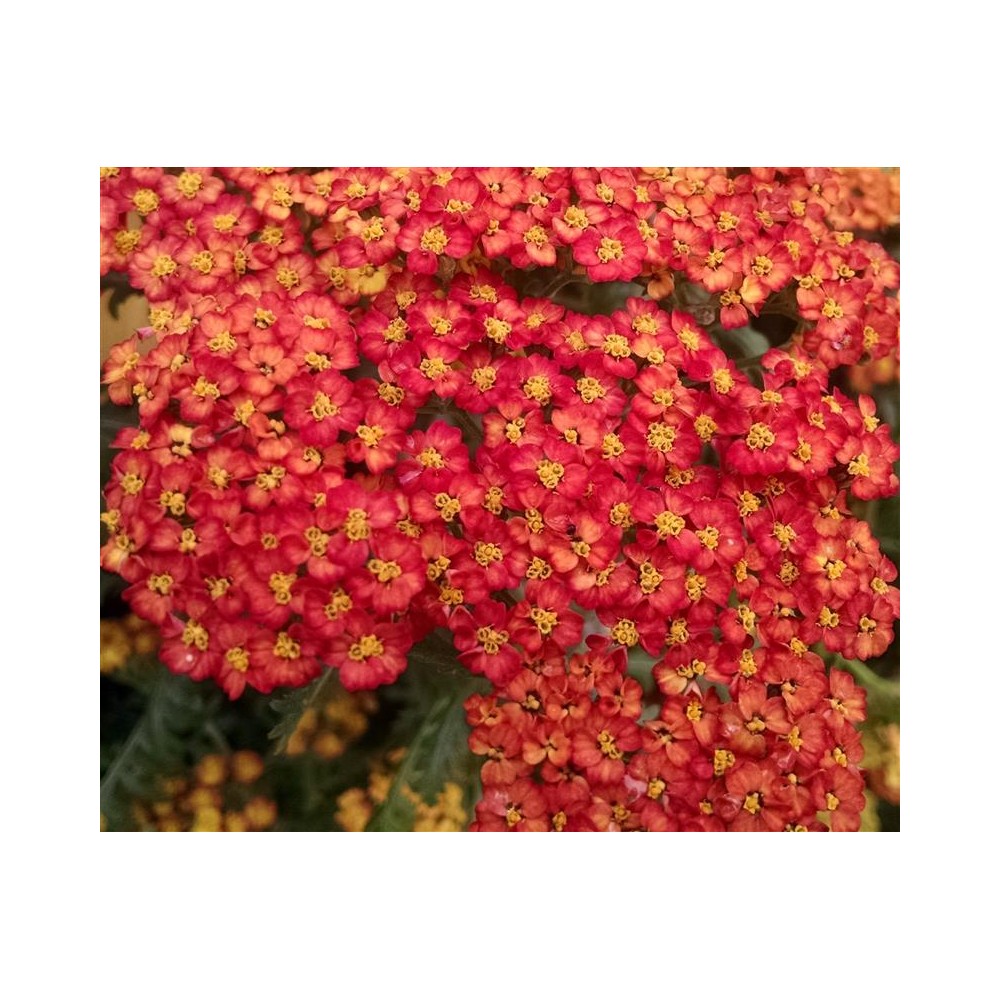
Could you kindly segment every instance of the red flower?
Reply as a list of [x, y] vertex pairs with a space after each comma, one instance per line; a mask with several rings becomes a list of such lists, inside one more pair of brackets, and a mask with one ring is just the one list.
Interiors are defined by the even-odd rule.
[[788, 811], [785, 800], [780, 793], [781, 785], [776, 766], [768, 760], [759, 763], [749, 761], [727, 770], [725, 774], [725, 794], [718, 804], [720, 815], [731, 830], [746, 831], [775, 831], [783, 829], [787, 821]]
[[412, 643], [412, 630], [407, 622], [394, 623], [375, 620], [363, 612], [355, 610], [350, 612], [341, 633], [326, 643], [326, 661], [338, 669], [341, 683], [349, 691], [370, 689], [394, 682], [407, 667], [407, 654]]
[[511, 682], [521, 669], [521, 655], [510, 643], [511, 636], [507, 627], [509, 611], [505, 605], [497, 601], [487, 599], [476, 603], [471, 614], [465, 607], [457, 608], [449, 622], [460, 659], [473, 673], [486, 675], [489, 680], [498, 687]]
[[515, 210], [504, 224], [504, 228], [510, 239], [509, 256], [514, 266], [523, 268], [535, 264], [542, 266], [553, 266], [556, 262], [556, 248], [552, 241], [550, 232], [532, 216]]
[[476, 807], [477, 821], [471, 828], [484, 831], [507, 831], [526, 832], [547, 830], [549, 825], [546, 817], [546, 803], [541, 791], [529, 780], [521, 778], [508, 785], [484, 785], [483, 797]]
[[569, 609], [569, 599], [560, 586], [553, 581], [545, 581], [529, 592], [529, 598], [515, 605], [510, 617], [511, 638], [530, 653], [538, 653], [546, 642], [553, 641], [561, 650], [566, 650], [579, 642], [582, 632], [583, 618]]
[[605, 222], [596, 223], [588, 228], [573, 245], [573, 259], [587, 267], [587, 276], [594, 281], [627, 281], [639, 274], [646, 256], [646, 247], [634, 220], [612, 218]]

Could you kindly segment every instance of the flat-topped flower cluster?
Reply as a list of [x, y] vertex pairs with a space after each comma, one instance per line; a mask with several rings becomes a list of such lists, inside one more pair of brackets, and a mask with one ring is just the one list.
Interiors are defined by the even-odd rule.
[[[881, 248], [829, 227], [825, 217], [843, 201], [836, 171], [516, 169], [260, 171], [254, 170], [102, 170], [102, 271], [122, 270], [150, 302], [150, 327], [114, 349], [104, 371], [112, 400], [138, 404], [138, 426], [122, 431], [106, 494], [104, 567], [125, 577], [130, 606], [163, 632], [162, 657], [171, 670], [217, 681], [230, 695], [305, 684], [330, 665], [349, 690], [390, 684], [406, 669], [408, 650], [436, 628], [450, 632], [459, 660], [494, 684], [494, 694], [469, 701], [473, 749], [488, 756], [475, 827], [486, 829], [817, 828], [821, 811], [835, 829], [855, 828], [862, 803], [858, 724], [864, 717], [864, 694], [845, 673], [828, 672], [815, 646], [863, 660], [886, 650], [899, 612], [894, 567], [847, 501], [894, 494], [898, 451], [868, 396], [856, 402], [829, 385], [829, 367], [887, 355], [898, 349], [897, 266]], [[682, 280], [717, 295], [722, 326], [736, 327], [786, 289], [802, 319], [793, 343], [761, 358], [761, 378], [753, 382], [687, 311], [635, 294], [609, 315], [587, 315], [517, 291], [518, 271], [541, 266], [587, 281], [638, 281], [662, 299]], [[650, 693], [627, 674], [629, 650], [655, 659]]]

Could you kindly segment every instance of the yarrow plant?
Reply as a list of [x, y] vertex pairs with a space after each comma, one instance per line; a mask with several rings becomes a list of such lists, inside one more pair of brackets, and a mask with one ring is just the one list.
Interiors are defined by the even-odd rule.
[[118, 271], [149, 301], [149, 325], [111, 351], [103, 375], [111, 400], [136, 407], [137, 423], [121, 431], [105, 497], [102, 567], [125, 578], [130, 608], [162, 633], [161, 659], [173, 672], [217, 684], [230, 696], [306, 685], [331, 668], [349, 692], [392, 684], [406, 671], [412, 649], [434, 632], [490, 690], [466, 700], [470, 749], [484, 758], [473, 830], [857, 830], [864, 803], [860, 729], [867, 692], [833, 662], [876, 658], [889, 647], [900, 608], [896, 566], [883, 554], [859, 504], [896, 494], [898, 449], [869, 395], [851, 398], [835, 382], [842, 367], [898, 357], [898, 265], [881, 246], [834, 224], [854, 212], [850, 178], [835, 169], [210, 169], [110, 168], [101, 170], [101, 274]]

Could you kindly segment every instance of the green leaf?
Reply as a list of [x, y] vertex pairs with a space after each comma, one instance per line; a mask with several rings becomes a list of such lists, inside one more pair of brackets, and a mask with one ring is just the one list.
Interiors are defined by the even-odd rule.
[[110, 600], [119, 596], [126, 586], [126, 582], [119, 576], [101, 569], [100, 572], [100, 602], [102, 606]]
[[334, 682], [335, 671], [328, 667], [322, 675], [310, 683], [270, 702], [270, 707], [279, 716], [278, 721], [268, 733], [269, 738], [276, 741], [275, 752], [281, 754], [286, 750], [288, 742], [297, 727], [302, 716], [308, 708], [320, 701]]
[[723, 329], [716, 333], [715, 338], [718, 344], [731, 359], [738, 360], [761, 357], [770, 349], [771, 345], [767, 337], [763, 334], [749, 326], [728, 330]]
[[490, 689], [484, 678], [471, 675], [455, 661], [450, 639], [432, 635], [411, 652], [410, 665], [404, 677], [407, 682], [401, 693], [408, 698], [394, 728], [394, 745], [408, 748], [385, 800], [374, 813], [367, 827], [369, 831], [404, 831], [413, 829], [414, 808], [403, 789], [413, 790], [425, 802], [432, 803], [447, 782], [454, 782], [463, 789], [463, 804], [469, 815], [480, 795], [479, 774], [481, 762], [468, 748], [469, 729], [465, 716], [464, 703], [469, 696]]
[[[428, 715], [412, 741], [385, 800], [377, 809], [367, 827], [369, 831], [400, 831], [413, 829], [413, 807], [402, 791], [408, 787], [426, 802], [431, 803], [449, 780], [457, 782], [469, 796], [471, 774], [478, 771], [478, 762], [468, 747], [468, 727], [463, 706], [468, 690], [464, 688], [440, 699]], [[466, 806], [471, 809], [472, 802], [466, 799]]]
[[184, 675], [174, 675], [161, 664], [149, 686], [149, 695], [142, 714], [117, 753], [108, 756], [101, 781], [101, 812], [108, 820], [110, 829], [130, 828], [130, 805], [133, 798], [147, 798], [156, 794], [160, 778], [185, 770], [206, 745], [205, 730], [219, 704], [221, 693], [194, 682]]

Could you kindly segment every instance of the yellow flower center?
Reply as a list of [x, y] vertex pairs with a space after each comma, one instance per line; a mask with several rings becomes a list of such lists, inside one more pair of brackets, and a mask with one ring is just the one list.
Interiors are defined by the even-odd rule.
[[204, 651], [208, 648], [209, 638], [209, 632], [195, 620], [191, 619], [185, 625], [182, 636], [182, 642], [187, 646], [195, 646], [199, 651]]
[[495, 317], [487, 317], [484, 322], [485, 333], [488, 338], [499, 344], [503, 344], [506, 340], [511, 330], [511, 324]]
[[269, 491], [279, 488], [285, 476], [286, 470], [282, 467], [278, 466], [274, 466], [268, 471], [259, 473], [255, 479], [255, 484], [260, 490]]
[[619, 620], [611, 630], [611, 636], [616, 642], [629, 647], [636, 645], [639, 641], [639, 635], [637, 631], [635, 622], [630, 619], [624, 618]]
[[476, 637], [477, 641], [483, 648], [486, 653], [490, 655], [494, 655], [498, 653], [501, 647], [505, 645], [509, 639], [509, 633], [504, 630], [498, 631], [488, 626], [477, 628]]
[[330, 536], [322, 531], [317, 525], [306, 529], [304, 533], [305, 539], [309, 542], [312, 555], [318, 558], [323, 556], [326, 552], [330, 538]]
[[353, 600], [343, 589], [339, 588], [331, 592], [329, 602], [324, 606], [323, 610], [326, 617], [330, 620], [334, 620], [340, 617], [353, 607]]
[[710, 550], [714, 550], [718, 548], [720, 533], [718, 529], [712, 525], [708, 525], [703, 529], [696, 531], [695, 534], [704, 547]]
[[385, 429], [378, 425], [359, 425], [356, 429], [357, 436], [367, 448], [376, 448], [385, 435]]
[[382, 655], [384, 651], [384, 645], [375, 634], [366, 634], [360, 637], [358, 641], [352, 644], [348, 652], [349, 658], [357, 663], [370, 658]]
[[621, 260], [624, 256], [624, 249], [623, 245], [620, 241], [607, 237], [603, 237], [596, 251], [596, 254], [601, 263], [607, 263], [612, 260]]
[[156, 193], [150, 189], [146, 188], [141, 188], [133, 195], [132, 202], [134, 207], [139, 214], [144, 216], [156, 210], [159, 204], [159, 199]]
[[159, 499], [159, 503], [175, 517], [180, 517], [184, 515], [186, 508], [186, 499], [183, 493], [166, 490], [161, 492]]
[[276, 205], [283, 208], [290, 208], [293, 204], [293, 198], [287, 185], [283, 182], [277, 182], [271, 194], [271, 201]]
[[613, 525], [620, 527], [626, 530], [635, 523], [631, 515], [631, 506], [625, 501], [614, 504], [609, 511], [609, 522]]
[[329, 416], [336, 416], [340, 411], [340, 407], [332, 402], [328, 395], [322, 392], [317, 392], [312, 405], [308, 410], [318, 423]]
[[471, 380], [481, 392], [485, 392], [494, 387], [496, 380], [496, 369], [491, 366], [485, 366], [473, 370], [471, 374]]
[[694, 420], [694, 428], [700, 440], [704, 442], [709, 442], [718, 429], [718, 426], [712, 418], [706, 414], [701, 414]]
[[687, 595], [690, 601], [694, 603], [701, 599], [707, 587], [707, 581], [704, 576], [697, 574], [691, 574], [686, 577], [685, 586]]
[[177, 178], [177, 188], [185, 198], [193, 198], [202, 187], [202, 177], [198, 173], [184, 171]]
[[375, 217], [369, 220], [368, 224], [361, 229], [360, 234], [362, 240], [366, 243], [379, 240], [385, 236], [386, 232], [381, 218]]
[[720, 214], [716, 224], [717, 228], [720, 232], [728, 232], [735, 228], [738, 224], [739, 220], [737, 216], [727, 211], [722, 211]]
[[548, 459], [544, 459], [538, 463], [536, 470], [538, 478], [542, 485], [553, 491], [562, 479], [565, 472], [564, 467], [559, 463]]
[[388, 583], [402, 575], [402, 569], [399, 564], [393, 561], [383, 561], [377, 558], [372, 558], [367, 562], [366, 567], [376, 578], [381, 583]]
[[177, 264], [168, 254], [160, 254], [155, 259], [150, 273], [155, 277], [160, 278], [172, 275], [177, 270]]
[[449, 239], [444, 230], [439, 226], [434, 226], [424, 232], [421, 238], [420, 245], [421, 249], [436, 254], [441, 254], [447, 246]]
[[643, 594], [650, 594], [656, 591], [663, 579], [662, 575], [653, 564], [647, 561], [641, 564], [639, 568], [640, 577], [639, 582], [640, 589]]
[[602, 753], [610, 759], [616, 760], [623, 758], [623, 753], [617, 746], [612, 735], [607, 730], [602, 730], [598, 735], [598, 743]]
[[123, 255], [132, 252], [138, 244], [141, 235], [139, 231], [135, 230], [123, 230], [116, 233], [114, 240], [115, 249], [118, 253]]
[[846, 564], [841, 560], [838, 559], [834, 560], [826, 560], [824, 567], [826, 577], [830, 580], [836, 580], [840, 578], [846, 568]]
[[484, 567], [488, 567], [492, 563], [502, 560], [503, 554], [499, 546], [491, 542], [476, 542], [474, 548], [474, 557], [477, 563]]
[[625, 446], [618, 436], [613, 432], [608, 432], [604, 437], [602, 441], [602, 458], [609, 459], [618, 457], [625, 452]]
[[537, 579], [544, 580], [549, 578], [553, 571], [551, 566], [546, 561], [535, 555], [526, 570], [526, 575], [528, 579]]
[[543, 404], [547, 404], [551, 398], [552, 393], [550, 384], [548, 378], [543, 375], [534, 375], [525, 380], [522, 386], [523, 393], [527, 398], [535, 400]]
[[739, 604], [736, 610], [737, 616], [742, 626], [747, 633], [753, 632], [756, 622], [756, 615], [747, 604]]
[[174, 580], [168, 572], [163, 574], [151, 574], [147, 581], [147, 586], [149, 590], [162, 596], [166, 596], [170, 594]]
[[368, 539], [370, 532], [367, 513], [364, 509], [353, 508], [348, 510], [343, 528], [348, 539], [353, 542]]
[[417, 459], [424, 468], [429, 468], [440, 469], [444, 467], [444, 459], [434, 446], [427, 446], [417, 455]]
[[428, 563], [426, 570], [427, 579], [433, 582], [441, 578], [450, 566], [451, 560], [445, 556], [439, 556]]
[[732, 767], [735, 763], [735, 755], [729, 750], [719, 748], [714, 751], [713, 760], [713, 769], [715, 776], [722, 776], [728, 768]]
[[558, 623], [558, 615], [553, 611], [537, 607], [532, 607], [530, 611], [529, 616], [534, 623], [539, 632], [543, 635], [550, 635]]
[[681, 618], [672, 621], [669, 630], [666, 641], [669, 646], [686, 644], [689, 640], [689, 634], [686, 619]]
[[746, 436], [746, 443], [749, 449], [754, 450], [765, 450], [769, 447], [774, 444], [776, 439], [774, 434], [766, 424], [758, 422], [752, 425]]
[[646, 440], [650, 447], [659, 452], [665, 454], [671, 452], [677, 435], [677, 429], [670, 425], [657, 422], [651, 424], [647, 432]]
[[825, 628], [837, 628], [839, 625], [839, 614], [833, 611], [828, 607], [824, 605], [820, 611], [818, 619], [818, 626]]
[[435, 495], [434, 501], [435, 507], [440, 511], [442, 519], [449, 523], [453, 521], [461, 509], [461, 502], [443, 491]]
[[797, 534], [792, 526], [777, 521], [772, 528], [772, 536], [778, 540], [781, 550], [784, 551], [796, 540]]
[[246, 673], [249, 667], [249, 656], [246, 650], [240, 646], [236, 646], [228, 649], [225, 654], [225, 658], [232, 668], [240, 673]]
[[851, 476], [870, 477], [870, 469], [867, 455], [864, 453], [859, 453], [848, 465], [847, 471]]
[[269, 579], [269, 587], [273, 593], [275, 602], [280, 605], [287, 605], [291, 600], [290, 588], [295, 582], [297, 578], [295, 574], [285, 574], [277, 571], [272, 573]]
[[654, 521], [659, 537], [662, 539], [668, 536], [677, 537], [686, 525], [685, 518], [670, 511], [664, 511], [657, 515]]
[[470, 297], [474, 299], [478, 299], [485, 302], [494, 303], [498, 302], [498, 295], [496, 290], [492, 285], [486, 284], [473, 284], [470, 288]]
[[631, 349], [628, 340], [620, 334], [610, 334], [604, 338], [602, 348], [604, 353], [616, 358], [625, 358], [631, 356]]
[[491, 486], [487, 492], [484, 498], [482, 506], [492, 513], [497, 514], [502, 512], [504, 504], [504, 498], [502, 488], [495, 486]]
[[436, 380], [440, 378], [450, 371], [450, 366], [439, 357], [423, 358], [418, 366], [420, 372], [427, 378], [431, 380]]
[[532, 244], [538, 247], [542, 246], [549, 240], [545, 229], [539, 225], [534, 225], [524, 233], [523, 240], [525, 244]]

